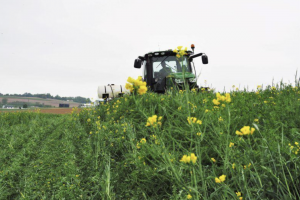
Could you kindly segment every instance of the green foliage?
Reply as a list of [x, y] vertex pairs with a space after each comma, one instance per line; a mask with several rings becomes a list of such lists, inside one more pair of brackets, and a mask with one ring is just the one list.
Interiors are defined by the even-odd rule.
[[7, 98], [3, 98], [2, 100], [2, 104], [5, 104], [3, 105], [7, 104], [8, 100]]
[[[255, 92], [237, 91], [230, 92], [231, 102], [223, 102], [217, 107], [213, 104], [216, 94], [211, 92], [169, 91], [164, 95], [149, 93], [143, 95], [122, 97], [93, 109], [74, 110], [71, 115], [54, 115], [24, 112], [0, 113], [0, 135], [2, 139], [0, 159], [0, 199], [160, 199], [185, 199], [190, 195], [195, 199], [238, 199], [236, 192], [241, 192], [242, 199], [300, 199], [300, 193], [300, 151], [300, 117], [300, 88], [282, 85], [275, 88], [270, 87]], [[162, 124], [155, 127], [146, 125], [148, 119], [154, 115], [161, 118]], [[253, 134], [240, 136], [235, 133], [245, 126], [256, 128]], [[196, 164], [180, 162], [183, 155], [197, 155]], [[188, 123], [188, 117], [195, 117], [203, 123]], [[215, 178], [226, 175], [225, 182], [216, 183]]]

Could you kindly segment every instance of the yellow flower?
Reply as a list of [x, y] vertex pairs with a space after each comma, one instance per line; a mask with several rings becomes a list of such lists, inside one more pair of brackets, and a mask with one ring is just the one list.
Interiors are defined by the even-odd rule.
[[128, 77], [127, 82], [132, 83], [136, 82], [134, 81], [136, 80], [131, 77]]
[[137, 93], [141, 95], [146, 93], [147, 89], [146, 84], [146, 82], [142, 81], [142, 77], [140, 75], [136, 80], [131, 77], [130, 76], [127, 80], [128, 83], [126, 83], [125, 88], [129, 90], [131, 91], [129, 92], [132, 92]]
[[234, 162], [232, 165], [232, 169], [235, 169], [236, 164]]
[[226, 98], [225, 96], [225, 101], [229, 103], [231, 102], [231, 98], [229, 93], [227, 93], [225, 94]]
[[250, 130], [250, 126], [244, 126], [244, 127], [239, 130], [241, 131], [236, 131], [236, 134], [242, 136], [242, 135], [246, 135], [253, 134], [255, 130], [255, 128], [251, 128]]
[[235, 145], [233, 144], [235, 143], [230, 142], [229, 146], [230, 148]]
[[259, 122], [259, 119], [254, 119], [254, 122]]
[[215, 180], [216, 183], [221, 183], [220, 179], [216, 177]]
[[226, 177], [226, 175], [221, 175], [219, 178], [220, 181], [223, 182], [225, 181]]
[[222, 117], [220, 115], [219, 120], [220, 121], [224, 121]]
[[187, 199], [192, 199], [192, 197], [189, 193], [187, 196]]
[[198, 132], [197, 135], [200, 136], [201, 134], [201, 132]]
[[188, 117], [187, 120], [189, 124], [191, 124], [196, 123], [197, 119], [198, 118], [192, 117]]
[[206, 108], [205, 113], [208, 113], [210, 111], [207, 109]]
[[213, 158], [210, 159], [215, 163], [217, 161]]
[[193, 163], [194, 165], [196, 162], [197, 158], [194, 153], [191, 153], [190, 159]]
[[218, 179], [216, 176], [215, 181], [216, 183], [220, 183], [225, 181], [226, 177], [226, 175], [221, 175]]
[[159, 121], [163, 118], [160, 116], [157, 121], [157, 115], [153, 115], [153, 116], [148, 118], [147, 121], [147, 122], [145, 126], [150, 126], [157, 127], [157, 125], [160, 125], [161, 127], [161, 122]]
[[139, 90], [138, 88], [138, 93], [141, 95], [146, 93], [147, 91], [147, 87], [145, 86], [140, 86]]
[[145, 144], [146, 143], [146, 139], [144, 138], [142, 138], [140, 142], [141, 144]]
[[136, 146], [138, 150], [139, 148], [140, 150], [140, 145], [138, 141]]
[[183, 155], [182, 159], [179, 161], [185, 163], [189, 163], [190, 161], [190, 156], [184, 155]]
[[174, 53], [178, 53], [177, 49], [174, 49], [173, 51]]
[[178, 46], [177, 49], [180, 50], [182, 49], [182, 46]]
[[178, 54], [175, 56], [178, 58], [180, 58], [180, 55]]
[[217, 99], [213, 99], [214, 106], [215, 105], [219, 105], [220, 103]]
[[241, 192], [236, 192], [237, 197], [240, 197], [241, 196]]
[[133, 89], [133, 85], [129, 83], [126, 83], [125, 86], [125, 88], [131, 91], [131, 93]]

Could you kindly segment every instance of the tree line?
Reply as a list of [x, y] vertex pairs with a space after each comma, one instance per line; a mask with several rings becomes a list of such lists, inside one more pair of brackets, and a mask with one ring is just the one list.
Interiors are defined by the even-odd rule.
[[18, 97], [36, 97], [44, 99], [55, 99], [60, 100], [67, 101], [67, 100], [80, 103], [89, 103], [91, 102], [90, 98], [86, 98], [78, 96], [76, 97], [62, 97], [58, 95], [54, 96], [53, 97], [50, 93], [44, 94], [33, 94], [29, 93], [19, 94], [4, 94], [0, 93], [0, 97], [4, 97], [3, 96], [7, 97], [11, 96]]

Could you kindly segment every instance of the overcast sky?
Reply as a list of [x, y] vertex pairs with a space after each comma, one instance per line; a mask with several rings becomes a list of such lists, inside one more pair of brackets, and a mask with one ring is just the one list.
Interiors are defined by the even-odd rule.
[[133, 68], [134, 59], [151, 51], [173, 49], [180, 45], [189, 48], [191, 44], [196, 44], [195, 53], [205, 52], [209, 59], [209, 65], [201, 65], [201, 58], [194, 59], [197, 71], [201, 73], [198, 84], [205, 87], [205, 79], [209, 86], [218, 90], [231, 89], [232, 85], [254, 89], [258, 84], [269, 85], [282, 81], [294, 83], [296, 71], [300, 69], [300, 0], [212, 0], [208, 1], [196, 0], [119, 0], [81, 0], [0, 0], [0, 93], [51, 93], [51, 95], [97, 97], [97, 86], [110, 83], [119, 84], [125, 84], [128, 76], [136, 77], [142, 74], [141, 70]]

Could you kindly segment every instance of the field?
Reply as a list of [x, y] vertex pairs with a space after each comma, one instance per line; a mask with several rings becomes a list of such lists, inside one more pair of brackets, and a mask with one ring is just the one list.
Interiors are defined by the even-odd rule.
[[[73, 109], [71, 108], [42, 108], [40, 109], [39, 107], [38, 111], [39, 110], [40, 113], [44, 113], [57, 114], [69, 114], [71, 113]], [[34, 112], [38, 109], [37, 108], [33, 108], [29, 109], [0, 109], [0, 112]], [[80, 110], [79, 108], [78, 110]]]
[[8, 104], [12, 102], [23, 102], [24, 104], [33, 103], [38, 103], [42, 104], [47, 105], [58, 107], [60, 103], [66, 104], [70, 104], [70, 107], [77, 107], [81, 104], [80, 103], [69, 101], [65, 101], [53, 99], [45, 99], [34, 97], [21, 97], [7, 96], [3, 97], [4, 96], [0, 97], [0, 103], [4, 97], [8, 99]]
[[169, 91], [164, 96], [148, 92], [143, 95], [127, 96], [93, 108], [78, 110], [74, 108], [71, 114], [61, 115], [36, 112], [0, 112], [1, 153], [0, 158], [0, 199], [156, 199], [276, 199], [300, 199], [300, 116], [300, 92], [299, 83], [295, 86], [280, 84], [275, 87], [260, 88], [256, 91], [240, 91], [234, 90], [227, 94], [220, 94], [212, 92]]

